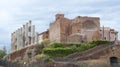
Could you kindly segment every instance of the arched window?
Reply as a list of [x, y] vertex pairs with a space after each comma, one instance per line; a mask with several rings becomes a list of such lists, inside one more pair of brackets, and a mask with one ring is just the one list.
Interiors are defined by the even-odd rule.
[[110, 57], [110, 63], [111, 67], [120, 67], [118, 63], [118, 58], [116, 57]]

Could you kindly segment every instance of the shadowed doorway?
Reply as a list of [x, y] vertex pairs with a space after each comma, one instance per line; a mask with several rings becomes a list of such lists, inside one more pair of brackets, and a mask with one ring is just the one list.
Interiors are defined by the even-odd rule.
[[118, 58], [116, 57], [110, 57], [110, 63], [111, 67], [120, 67], [118, 63]]

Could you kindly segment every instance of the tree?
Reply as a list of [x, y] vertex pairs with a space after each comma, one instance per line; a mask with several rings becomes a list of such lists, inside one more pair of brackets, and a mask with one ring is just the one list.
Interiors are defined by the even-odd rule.
[[0, 61], [6, 54], [6, 52], [1, 50], [0, 51]]

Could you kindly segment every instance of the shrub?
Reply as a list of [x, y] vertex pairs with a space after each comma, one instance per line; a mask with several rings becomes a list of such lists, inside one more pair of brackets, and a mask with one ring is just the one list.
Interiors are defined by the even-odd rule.
[[43, 49], [45, 47], [44, 44], [40, 44], [39, 47], [41, 49]]
[[49, 39], [44, 39], [41, 43], [41, 45], [48, 46], [49, 42]]
[[55, 62], [52, 58], [48, 57], [47, 56], [44, 60], [44, 62]]
[[64, 47], [63, 44], [64, 43], [53, 43], [49, 45], [51, 46], [49, 47], [53, 48]]
[[93, 41], [89, 43], [81, 43], [83, 44], [77, 43], [67, 43], [65, 46], [66, 46], [68, 47], [64, 47], [64, 45], [63, 43], [54, 43], [50, 44], [50, 47], [48, 48], [44, 48], [43, 50], [44, 54], [55, 57], [63, 57], [76, 52], [82, 52], [94, 47], [98, 45], [105, 44], [111, 43], [109, 42], [111, 41], [99, 40], [95, 40], [97, 41]]
[[103, 44], [109, 44], [110, 42], [111, 41], [103, 40], [98, 40], [90, 42], [90, 44], [100, 45]]
[[78, 52], [78, 47], [75, 45], [74, 44], [71, 48], [73, 52]]
[[49, 57], [47, 55], [43, 54], [39, 54], [35, 56], [36, 61], [37, 60], [41, 60], [42, 58]]
[[49, 41], [50, 40], [47, 39], [43, 40], [39, 46], [39, 52], [42, 53], [43, 49], [44, 48], [48, 45]]
[[84, 43], [86, 44], [81, 44], [81, 46], [77, 48], [78, 53], [79, 52], [82, 52], [87, 50], [96, 46], [96, 45], [88, 43]]
[[70, 43], [66, 44], [69, 46], [73, 46], [80, 47], [81, 44], [79, 43]]
[[44, 53], [45, 54], [51, 56], [59, 57], [63, 57], [68, 55], [74, 52], [73, 51], [71, 48], [45, 48], [43, 49]]

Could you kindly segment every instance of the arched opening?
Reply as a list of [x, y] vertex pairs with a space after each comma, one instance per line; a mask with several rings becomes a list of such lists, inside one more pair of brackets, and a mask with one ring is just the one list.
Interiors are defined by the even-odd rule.
[[94, 21], [87, 20], [89, 21], [85, 21], [83, 24], [83, 29], [86, 30], [97, 30], [98, 27], [97, 26], [94, 22]]
[[88, 20], [82, 23], [82, 33], [85, 34], [86, 34], [87, 41], [89, 42], [93, 40], [97, 40], [100, 39], [99, 31], [98, 31], [100, 27], [99, 28], [99, 24], [98, 26], [96, 22], [91, 20]]
[[120, 67], [118, 63], [118, 58], [116, 57], [110, 57], [110, 63], [111, 67]]

